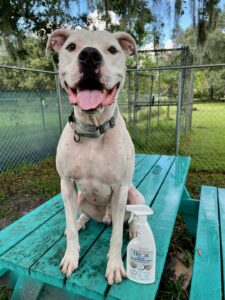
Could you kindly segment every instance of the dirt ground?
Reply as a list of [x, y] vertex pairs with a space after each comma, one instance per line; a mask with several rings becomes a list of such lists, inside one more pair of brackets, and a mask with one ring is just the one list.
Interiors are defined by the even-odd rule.
[[47, 159], [36, 165], [32, 166], [25, 166], [20, 168], [13, 171], [6, 172], [0, 175], [0, 230], [15, 220], [24, 215], [50, 198], [56, 194], [60, 192], [60, 183], [58, 175], [55, 169], [55, 164], [54, 159]]

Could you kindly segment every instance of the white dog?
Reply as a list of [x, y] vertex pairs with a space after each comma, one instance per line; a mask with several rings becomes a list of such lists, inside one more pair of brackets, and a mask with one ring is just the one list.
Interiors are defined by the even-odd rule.
[[[65, 209], [66, 219], [67, 248], [60, 265], [64, 274], [68, 277], [78, 266], [79, 254], [79, 246], [78, 231], [90, 218], [107, 223], [113, 222], [112, 234], [108, 256], [106, 275], [109, 284], [118, 283], [126, 276], [121, 255], [123, 224], [125, 217], [125, 208], [127, 203], [136, 204], [144, 204], [144, 198], [132, 184], [132, 180], [134, 169], [134, 148], [130, 137], [118, 108], [116, 100], [124, 82], [126, 70], [125, 63], [125, 55], [136, 54], [136, 44], [132, 37], [124, 32], [111, 33], [104, 31], [95, 31], [58, 29], [49, 36], [47, 51], [58, 52], [59, 56], [59, 74], [62, 87], [67, 91], [70, 101], [73, 105], [74, 109], [69, 121], [64, 129], [58, 145], [56, 161], [57, 169], [61, 179], [61, 191]], [[134, 223], [130, 230], [130, 236], [136, 235]], [[82, 212], [77, 222], [76, 218], [78, 207]], [[81, 190], [78, 194], [77, 187]]]

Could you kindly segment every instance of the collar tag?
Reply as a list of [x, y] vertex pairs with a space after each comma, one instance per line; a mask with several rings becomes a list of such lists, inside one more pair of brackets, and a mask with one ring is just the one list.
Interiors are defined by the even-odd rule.
[[80, 140], [80, 136], [75, 129], [74, 134], [74, 140], [77, 144]]
[[112, 117], [109, 121], [110, 126], [112, 129], [115, 125], [115, 118], [113, 115]]

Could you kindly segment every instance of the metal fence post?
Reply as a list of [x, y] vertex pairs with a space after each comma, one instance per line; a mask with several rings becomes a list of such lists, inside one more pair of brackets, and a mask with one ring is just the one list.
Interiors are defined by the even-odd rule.
[[137, 120], [137, 111], [136, 111], [137, 109], [136, 104], [138, 96], [138, 74], [137, 69], [135, 69], [134, 80], [134, 89], [135, 87], [134, 96], [133, 113], [133, 138], [136, 138]]
[[43, 129], [46, 130], [45, 115], [44, 107], [45, 105], [45, 100], [42, 98], [40, 98], [41, 112], [42, 119]]
[[60, 84], [59, 75], [57, 74], [55, 74], [56, 90], [57, 94], [58, 108], [59, 118], [59, 122], [60, 132], [62, 132], [62, 114], [61, 99], [61, 93]]
[[131, 71], [127, 71], [128, 79], [128, 124], [130, 128], [131, 124], [131, 113], [132, 115], [131, 102], [130, 104], [131, 100]]
[[183, 96], [183, 73], [181, 69], [179, 73], [179, 78], [178, 97], [177, 109], [176, 120], [176, 156], [180, 155], [179, 154], [180, 138], [181, 120], [182, 122], [181, 117], [182, 100]]

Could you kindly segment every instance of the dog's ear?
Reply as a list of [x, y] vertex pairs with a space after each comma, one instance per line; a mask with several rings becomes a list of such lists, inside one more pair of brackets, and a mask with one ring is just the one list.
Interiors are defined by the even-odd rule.
[[125, 32], [115, 32], [114, 35], [118, 41], [121, 47], [127, 56], [128, 55], [133, 55], [137, 56], [137, 48], [136, 43], [132, 36], [129, 34]]
[[46, 54], [50, 53], [51, 52], [57, 52], [57, 54], [65, 42], [67, 38], [68, 38], [72, 31], [73, 30], [67, 29], [58, 29], [54, 31], [53, 31], [48, 38], [48, 40], [46, 48]]

